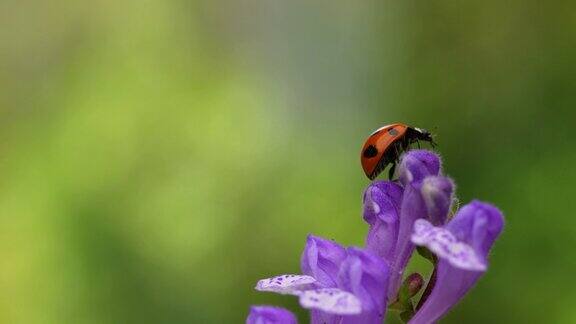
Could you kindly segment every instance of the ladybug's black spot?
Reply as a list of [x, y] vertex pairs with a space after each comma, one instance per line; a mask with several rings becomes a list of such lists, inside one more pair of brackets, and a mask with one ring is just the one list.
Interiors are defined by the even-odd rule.
[[399, 133], [396, 129], [392, 128], [391, 127], [388, 131], [389, 135], [394, 136], [398, 135]]
[[378, 153], [378, 152], [377, 148], [373, 145], [370, 145], [364, 150], [363, 155], [366, 158], [371, 158], [375, 157]]

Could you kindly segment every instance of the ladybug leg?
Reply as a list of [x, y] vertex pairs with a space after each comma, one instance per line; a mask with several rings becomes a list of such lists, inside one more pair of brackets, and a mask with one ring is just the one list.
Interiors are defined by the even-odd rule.
[[400, 155], [400, 151], [398, 145], [394, 145], [394, 155], [392, 164], [388, 172], [389, 179], [392, 180], [393, 177], [395, 172], [396, 166], [399, 162]]
[[[401, 154], [402, 148], [399, 148], [399, 145], [394, 145], [395, 155], [395, 162], [396, 164], [399, 160]], [[406, 150], [406, 148], [402, 149], [405, 150]]]
[[421, 141], [416, 140], [416, 142], [419, 150], [420, 148], [421, 150], [420, 142]]
[[397, 162], [393, 162], [389, 170], [388, 175], [388, 177], [391, 181], [393, 177], [395, 172]]

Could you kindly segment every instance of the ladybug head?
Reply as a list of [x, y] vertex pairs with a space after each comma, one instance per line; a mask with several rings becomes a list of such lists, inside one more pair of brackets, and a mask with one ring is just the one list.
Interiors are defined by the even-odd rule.
[[429, 142], [432, 146], [432, 147], [436, 146], [436, 143], [434, 141], [432, 133], [424, 129], [418, 128], [413, 128], [415, 129], [417, 134], [417, 138], [420, 140]]

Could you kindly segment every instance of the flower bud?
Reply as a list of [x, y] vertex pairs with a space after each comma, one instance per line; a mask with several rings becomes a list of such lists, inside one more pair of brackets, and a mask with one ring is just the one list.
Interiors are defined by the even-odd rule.
[[420, 190], [427, 210], [427, 218], [432, 224], [438, 226], [442, 225], [446, 222], [453, 199], [453, 190], [454, 186], [452, 181], [449, 178], [441, 176], [429, 176], [424, 179]]
[[441, 162], [437, 154], [433, 152], [425, 150], [410, 150], [402, 156], [399, 171], [400, 176], [399, 177], [400, 182], [404, 185], [414, 182], [418, 182], [429, 176], [436, 176], [440, 174]]
[[418, 273], [411, 273], [404, 281], [401, 290], [401, 294], [404, 294], [407, 298], [411, 298], [415, 296], [421, 289], [423, 287], [424, 281], [423, 277]]

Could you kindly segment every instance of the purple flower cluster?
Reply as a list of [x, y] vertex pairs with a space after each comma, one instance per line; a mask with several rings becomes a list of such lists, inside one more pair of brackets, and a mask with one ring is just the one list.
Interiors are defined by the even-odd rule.
[[[374, 181], [365, 191], [363, 201], [363, 218], [369, 225], [365, 248], [345, 248], [333, 241], [309, 235], [301, 259], [302, 274], [284, 275], [261, 280], [256, 285], [257, 290], [298, 296], [301, 307], [311, 310], [312, 324], [361, 323], [374, 324], [383, 322], [388, 308], [399, 310], [402, 319], [412, 324], [433, 323], [443, 316], [468, 292], [487, 269], [489, 250], [503, 229], [503, 217], [500, 211], [492, 205], [478, 201], [468, 203], [451, 216], [454, 187], [453, 181], [442, 175], [440, 159], [435, 153], [424, 150], [412, 150], [402, 156], [399, 168], [399, 179], [395, 181]], [[403, 280], [405, 269], [417, 246], [419, 252], [434, 263], [434, 271], [416, 307], [412, 301], [423, 286], [423, 278], [418, 274], [411, 274]], [[247, 324], [296, 323], [295, 317], [287, 310], [269, 306], [252, 307]]]

